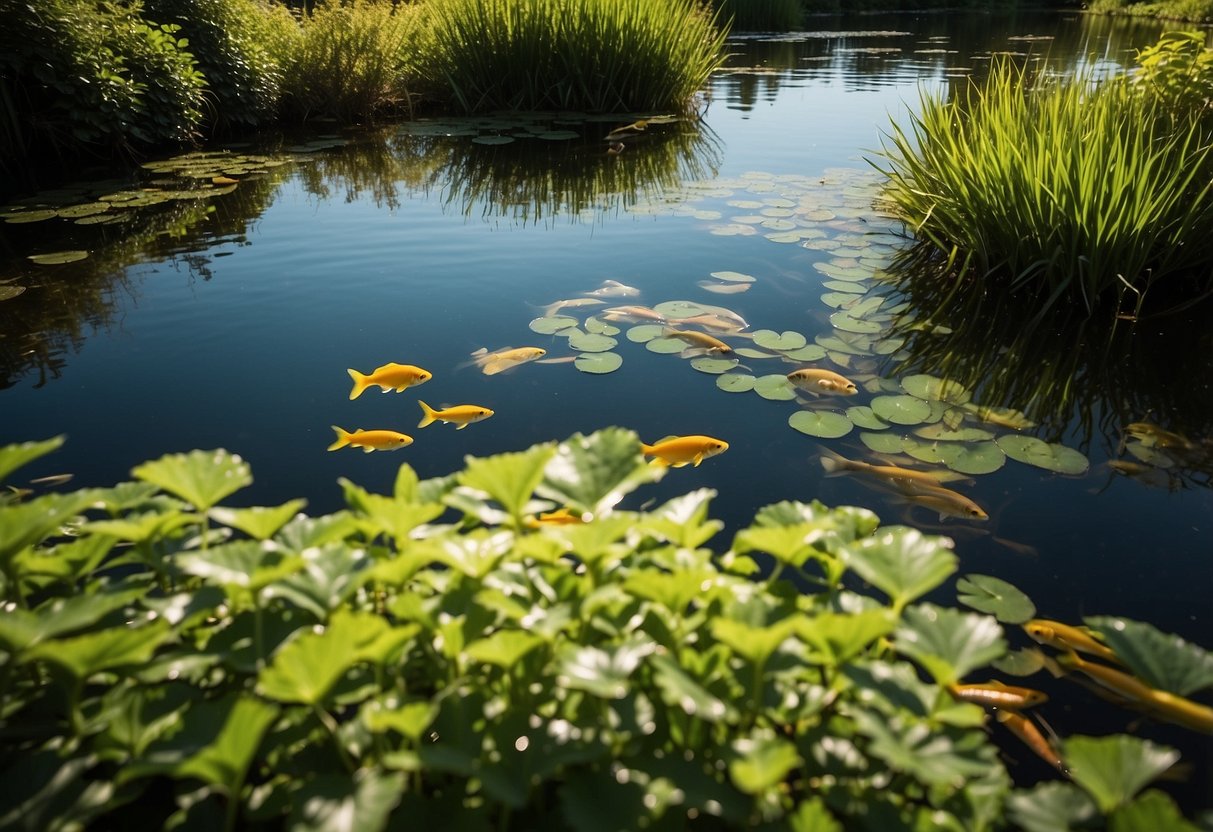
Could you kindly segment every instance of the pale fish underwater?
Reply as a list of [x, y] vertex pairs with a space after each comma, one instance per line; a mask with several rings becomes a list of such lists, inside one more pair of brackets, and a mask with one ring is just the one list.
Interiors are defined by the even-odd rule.
[[703, 460], [721, 453], [728, 449], [728, 443], [715, 438], [701, 435], [691, 435], [665, 439], [652, 445], [642, 443], [641, 448], [644, 455], [654, 457], [651, 464], [680, 467], [690, 464], [697, 467]]
[[504, 348], [491, 353], [485, 348], [481, 348], [471, 354], [473, 362], [480, 367], [484, 375], [494, 375], [524, 363], [535, 360], [546, 354], [546, 349], [535, 347], [520, 347], [518, 348]]
[[352, 369], [346, 369], [354, 383], [349, 396], [350, 401], [356, 399], [370, 386], [379, 386], [384, 393], [394, 390], [400, 392], [411, 386], [419, 385], [431, 379], [433, 375], [428, 371], [412, 365], [404, 365], [392, 362], [378, 367], [372, 373], [364, 374]]
[[407, 435], [393, 430], [367, 430], [357, 429], [351, 432], [334, 425], [332, 429], [336, 432], [336, 440], [326, 450], [333, 451], [347, 446], [360, 447], [367, 453], [379, 450], [384, 451], [391, 451], [412, 444], [413, 439]]
[[471, 424], [488, 418], [494, 415], [494, 411], [485, 407], [474, 405], [458, 405], [436, 410], [423, 401], [418, 400], [424, 416], [418, 424], [418, 428], [423, 428], [431, 424], [436, 420], [458, 425], [457, 430], [461, 430]]

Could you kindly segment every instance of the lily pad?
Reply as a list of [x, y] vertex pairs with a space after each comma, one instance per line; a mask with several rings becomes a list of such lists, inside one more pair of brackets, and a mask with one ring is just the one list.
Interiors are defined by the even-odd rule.
[[903, 440], [901, 436], [892, 432], [886, 433], [863, 432], [859, 435], [861, 442], [871, 450], [878, 453], [894, 454], [902, 452]]
[[515, 137], [502, 135], [487, 135], [485, 136], [478, 136], [472, 139], [473, 143], [485, 145], [503, 145], [515, 142]]
[[536, 137], [544, 140], [555, 141], [563, 141], [577, 138], [581, 135], [575, 131], [565, 130], [557, 131], [546, 131], [534, 134]]
[[783, 232], [779, 233], [774, 233], [765, 235], [768, 240], [782, 244], [790, 244], [799, 242], [800, 238], [799, 234], [795, 232]]
[[696, 316], [708, 312], [706, 308], [694, 302], [683, 300], [675, 300], [660, 303], [653, 307], [654, 311], [668, 318], [683, 318]]
[[847, 281], [861, 281], [869, 279], [872, 275], [871, 271], [857, 267], [842, 267], [832, 263], [813, 263], [814, 268], [831, 279]]
[[763, 398], [780, 401], [789, 401], [795, 399], [795, 391], [785, 375], [779, 374], [760, 376], [755, 380], [754, 391]]
[[783, 355], [787, 358], [800, 362], [810, 362], [817, 361], [825, 357], [827, 353], [825, 349], [815, 344], [810, 344], [798, 349], [783, 351]]
[[979, 428], [949, 429], [945, 423], [937, 423], [915, 429], [913, 432], [915, 436], [933, 441], [956, 442], [981, 442], [994, 439], [995, 433]]
[[860, 356], [869, 356], [873, 354], [871, 347], [874, 339], [867, 335], [837, 331], [829, 335], [821, 335], [815, 336], [815, 342], [826, 350]]
[[755, 377], [751, 375], [740, 373], [727, 373], [717, 377], [716, 384], [718, 388], [727, 392], [747, 392], [754, 389], [756, 381]]
[[967, 403], [971, 398], [971, 394], [964, 386], [957, 382], [938, 378], [934, 376], [924, 374], [908, 375], [900, 381], [905, 392], [925, 400], [946, 402], [959, 405]]
[[592, 374], [605, 374], [617, 370], [622, 364], [622, 358], [619, 354], [612, 352], [589, 352], [578, 356], [574, 362], [575, 368], [582, 372]]
[[59, 265], [78, 261], [86, 258], [90, 255], [87, 251], [79, 250], [72, 250], [35, 255], [31, 255], [27, 258], [38, 265]]
[[729, 359], [706, 357], [700, 357], [692, 359], [690, 363], [693, 368], [701, 372], [709, 374], [723, 374], [736, 367], [740, 362], [736, 359]]
[[686, 344], [681, 340], [676, 338], [660, 337], [646, 341], [645, 346], [649, 351], [661, 354], [671, 354], [680, 353], [686, 348]]
[[772, 330], [763, 329], [753, 332], [753, 342], [758, 346], [778, 351], [793, 350], [801, 349], [807, 345], [807, 340], [802, 334], [792, 331], [786, 331], [779, 333]]
[[951, 447], [959, 448], [959, 453], [945, 463], [950, 469], [959, 473], [974, 475], [979, 475], [991, 473], [1002, 468], [1006, 460], [1006, 455], [994, 441], [983, 441], [975, 443], [943, 443]]
[[[834, 309], [844, 309], [858, 301], [862, 294], [849, 293], [837, 291], [822, 293], [821, 298], [822, 303]], [[857, 284], [851, 284], [856, 286], [862, 293], [862, 288]]]
[[26, 291], [26, 287], [22, 286], [0, 285], [0, 301], [8, 300], [16, 297], [22, 294]]
[[908, 437], [902, 439], [902, 451], [917, 460], [928, 463], [935, 464], [941, 463], [948, 465], [961, 454], [963, 446], [952, 443], [940, 443], [916, 440]]
[[847, 416], [855, 426], [868, 430], [882, 430], [888, 428], [889, 424], [880, 419], [870, 407], [866, 406], [853, 406], [847, 408], [845, 412]]
[[605, 352], [616, 346], [617, 340], [605, 335], [585, 332], [578, 330], [570, 335], [568, 341], [570, 348], [583, 352]]
[[884, 328], [880, 323], [862, 320], [854, 317], [846, 310], [841, 310], [830, 315], [830, 322], [837, 329], [846, 332], [861, 334], [873, 334], [881, 332]]
[[578, 322], [575, 318], [564, 316], [538, 317], [529, 323], [529, 328], [534, 332], [541, 334], [554, 334], [562, 330], [573, 328], [577, 327]]
[[1063, 474], [1072, 475], [1081, 475], [1089, 469], [1089, 463], [1086, 457], [1078, 451], [1059, 444], [1051, 444], [1034, 437], [1010, 434], [1002, 436], [995, 440], [998, 445], [1007, 456], [1020, 462]]
[[882, 395], [872, 399], [870, 405], [876, 416], [887, 422], [902, 425], [920, 425], [931, 417], [931, 409], [929, 404], [921, 399], [908, 395]]
[[596, 317], [590, 317], [585, 321], [584, 326], [587, 332], [609, 336], [615, 336], [621, 331], [620, 328], [613, 325]]
[[957, 581], [958, 600], [963, 604], [981, 612], [992, 614], [1001, 622], [1011, 624], [1023, 624], [1035, 616], [1036, 608], [1028, 596], [1010, 583], [995, 577], [978, 574], [968, 574]]
[[11, 224], [24, 224], [42, 221], [54, 218], [58, 216], [58, 211], [47, 209], [14, 213], [6, 218], [5, 222]]
[[845, 415], [830, 411], [806, 411], [802, 410], [790, 415], [788, 422], [792, 428], [807, 435], [822, 438], [837, 438], [847, 435], [853, 428], [852, 422]]
[[661, 337], [664, 330], [663, 325], [653, 324], [643, 324], [629, 328], [626, 333], [626, 337], [631, 341], [637, 343], [645, 343]]
[[711, 276], [721, 281], [740, 283], [753, 283], [756, 279], [752, 276], [745, 274], [732, 271], [720, 271], [716, 272], [712, 272]]

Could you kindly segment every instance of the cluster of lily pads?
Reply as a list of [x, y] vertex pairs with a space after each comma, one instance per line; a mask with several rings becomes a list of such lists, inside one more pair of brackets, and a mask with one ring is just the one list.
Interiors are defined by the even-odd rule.
[[[620, 124], [620, 114], [567, 111], [546, 111], [524, 112], [508, 111], [471, 117], [422, 118], [403, 123], [399, 128], [399, 134], [415, 137], [448, 138], [469, 138], [473, 144], [488, 145], [506, 145], [521, 140], [534, 139], [551, 142], [561, 142], [585, 138], [591, 124]], [[639, 126], [632, 132], [641, 133], [647, 125], [669, 124], [679, 120], [679, 115], [641, 115], [632, 123]], [[611, 139], [614, 132], [603, 129], [602, 133]], [[601, 136], [596, 132], [589, 137], [596, 142]]]

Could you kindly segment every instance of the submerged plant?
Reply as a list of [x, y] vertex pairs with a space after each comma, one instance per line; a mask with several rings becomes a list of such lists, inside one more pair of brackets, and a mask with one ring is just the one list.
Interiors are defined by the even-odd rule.
[[[635, 433], [614, 429], [468, 462], [464, 471], [425, 482], [403, 464], [391, 494], [373, 494], [343, 479], [345, 510], [308, 518], [299, 499], [274, 507], [234, 508], [222, 503], [252, 479], [247, 464], [223, 450], [174, 454], [132, 469], [133, 483], [0, 501], [0, 556], [7, 609], [0, 621], [0, 760], [6, 780], [0, 823], [29, 829], [188, 826], [320, 829], [350, 817], [361, 831], [403, 824], [462, 829], [794, 828], [1089, 828], [1101, 817], [1115, 828], [1180, 828], [1181, 814], [1166, 793], [1146, 786], [1177, 761], [1177, 751], [1132, 737], [1071, 737], [1046, 751], [1074, 780], [1014, 791], [974, 702], [1007, 694], [996, 686], [959, 684], [993, 662], [1021, 675], [1051, 660], [1026, 650], [1005, 659], [1008, 631], [1035, 614], [1030, 599], [992, 576], [970, 575], [956, 587], [977, 615], [922, 602], [958, 570], [950, 540], [885, 526], [868, 510], [788, 502], [767, 506], [719, 557], [704, 545], [722, 529], [707, 513], [713, 491], [700, 489], [645, 511], [622, 507], [634, 491], [662, 474], [643, 462]], [[1184, 698], [1213, 684], [1213, 656], [1137, 622], [1089, 618], [1149, 696], [1147, 716], [1203, 726], [1207, 708]], [[0, 481], [63, 443], [58, 439], [0, 448]], [[1046, 698], [1029, 690], [999, 713], [1013, 714]], [[755, 558], [775, 565], [764, 577]]]

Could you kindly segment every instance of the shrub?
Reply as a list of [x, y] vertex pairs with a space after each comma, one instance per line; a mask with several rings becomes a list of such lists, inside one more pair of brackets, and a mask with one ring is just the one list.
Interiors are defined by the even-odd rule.
[[420, 39], [425, 36], [423, 6], [396, 5], [388, 0], [329, 0], [302, 17], [302, 31], [289, 60], [283, 89], [285, 110], [294, 117], [334, 116], [346, 120], [367, 119], [378, 113], [410, 107], [410, 86], [417, 78], [416, 63]]
[[283, 6], [271, 5], [263, 0], [144, 0], [145, 18], [159, 22], [179, 25], [181, 35], [187, 39], [198, 68], [205, 78], [211, 106], [208, 112], [210, 123], [220, 131], [253, 128], [276, 121], [283, 73], [274, 44], [280, 27], [296, 28], [296, 23]]
[[203, 80], [174, 25], [151, 26], [140, 17], [140, 4], [87, 0], [43, 0], [37, 3], [0, 0], [0, 71], [3, 99], [0, 157], [18, 167], [27, 157], [45, 153], [69, 158], [82, 150], [128, 152], [132, 146], [190, 142], [195, 136], [201, 120]]
[[725, 33], [715, 27], [713, 18], [694, 0], [431, 0], [426, 4], [433, 16], [432, 54], [428, 61], [435, 77], [445, 81], [448, 94], [464, 111], [568, 109], [586, 111], [630, 112], [685, 108], [721, 61]]

